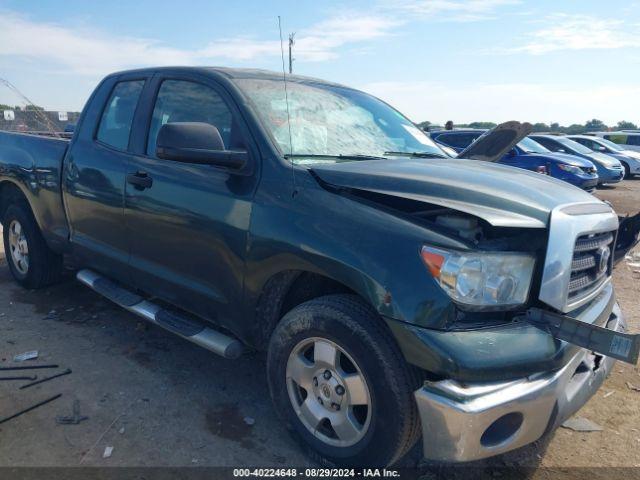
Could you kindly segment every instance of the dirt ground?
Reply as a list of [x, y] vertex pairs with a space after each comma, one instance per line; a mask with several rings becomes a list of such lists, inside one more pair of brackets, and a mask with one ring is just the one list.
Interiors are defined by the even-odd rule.
[[[39, 363], [57, 363], [61, 369], [36, 371], [40, 378], [69, 367], [73, 373], [26, 390], [17, 389], [21, 382], [0, 381], [0, 418], [60, 393], [59, 399], [0, 425], [0, 466], [266, 466], [278, 467], [310, 465], [309, 461], [278, 421], [269, 399], [263, 355], [249, 354], [236, 361], [222, 359], [159, 328], [149, 326], [76, 282], [71, 272], [64, 283], [41, 291], [24, 291], [13, 282], [3, 258], [0, 268], [0, 366], [9, 364], [15, 354], [30, 350], [39, 350]], [[603, 387], [577, 415], [601, 425], [602, 431], [583, 433], [561, 428], [549, 439], [479, 464], [482, 468], [521, 466], [538, 468], [526, 476], [550, 478], [550, 470], [538, 467], [640, 467], [640, 393], [627, 385], [640, 386], [639, 367], [618, 363]], [[620, 264], [613, 275], [617, 294], [632, 332], [640, 332], [640, 282], [625, 264]], [[640, 180], [628, 180], [613, 188], [598, 190], [596, 195], [613, 203], [618, 213], [640, 211]], [[74, 400], [78, 400], [81, 414], [90, 417], [78, 425], [57, 425], [56, 416], [71, 415]], [[417, 448], [407, 460], [409, 466], [420, 457]], [[110, 458], [102, 458], [106, 446], [114, 447]], [[0, 372], [2, 377], [19, 372]], [[611, 472], [602, 468], [603, 479]]]

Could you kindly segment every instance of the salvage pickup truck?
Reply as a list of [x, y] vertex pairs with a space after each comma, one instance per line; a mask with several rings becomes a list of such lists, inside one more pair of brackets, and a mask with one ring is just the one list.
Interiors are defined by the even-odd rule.
[[124, 308], [226, 358], [237, 358], [245, 349], [266, 350], [268, 385], [278, 416], [317, 460], [330, 465], [386, 466], [397, 462], [422, 437], [424, 458], [441, 461], [467, 461], [499, 454], [535, 441], [579, 409], [599, 387], [617, 359], [637, 362], [639, 337], [628, 334], [610, 282], [614, 261], [638, 240], [638, 217], [625, 218], [623, 226], [610, 206], [579, 189], [546, 176], [493, 163], [529, 132], [525, 124], [510, 122], [481, 137], [462, 158], [450, 159], [408, 119], [385, 103], [363, 92], [320, 80], [254, 70], [173, 67], [114, 73], [102, 81], [88, 100], [71, 140], [0, 132], [0, 206], [7, 263], [16, 282], [32, 290], [60, 280], [64, 257], [72, 261], [80, 281]]

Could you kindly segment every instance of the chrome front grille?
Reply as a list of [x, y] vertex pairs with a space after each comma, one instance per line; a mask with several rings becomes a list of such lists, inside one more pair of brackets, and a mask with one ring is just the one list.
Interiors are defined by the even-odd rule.
[[573, 303], [589, 295], [601, 286], [611, 274], [612, 256], [612, 249], [615, 236], [613, 231], [595, 234], [579, 236], [575, 244], [568, 287], [568, 302]]

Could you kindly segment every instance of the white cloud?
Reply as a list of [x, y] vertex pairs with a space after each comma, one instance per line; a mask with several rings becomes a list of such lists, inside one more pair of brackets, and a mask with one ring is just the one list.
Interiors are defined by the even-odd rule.
[[561, 124], [584, 123], [587, 119], [598, 118], [612, 125], [624, 118], [637, 123], [640, 119], [637, 103], [629, 100], [640, 97], [640, 86], [616, 85], [600, 85], [596, 87], [556, 84], [504, 83], [469, 85], [461, 85], [430, 82], [378, 82], [362, 85], [360, 88], [379, 97], [393, 105], [416, 122], [427, 120], [440, 124], [450, 119], [460, 123], [475, 121], [491, 121], [498, 122], [513, 120], [550, 123], [557, 122]]
[[496, 10], [501, 7], [520, 4], [520, 0], [397, 0], [389, 2], [388, 6], [406, 14], [425, 19], [444, 20], [461, 22], [478, 21], [492, 18]]
[[507, 49], [506, 53], [527, 53], [537, 55], [564, 50], [615, 49], [629, 47], [640, 47], [640, 35], [636, 25], [626, 25], [623, 20], [612, 19], [583, 15], [553, 14], [546, 19], [544, 27], [528, 35], [528, 41], [523, 45]]
[[[199, 48], [189, 49], [173, 48], [153, 39], [125, 37], [87, 29], [73, 29], [54, 24], [35, 22], [26, 17], [10, 11], [0, 11], [0, 58], [7, 57], [35, 60], [61, 70], [67, 70], [73, 73], [98, 76], [120, 69], [154, 65], [189, 65], [231, 61], [236, 63], [260, 58], [280, 56], [280, 40], [262, 40], [245, 37], [219, 39]], [[296, 38], [295, 58], [307, 61], [323, 61], [339, 56], [338, 48], [350, 44], [356, 44], [390, 34], [398, 22], [383, 16], [369, 15], [333, 17], [300, 31]]]

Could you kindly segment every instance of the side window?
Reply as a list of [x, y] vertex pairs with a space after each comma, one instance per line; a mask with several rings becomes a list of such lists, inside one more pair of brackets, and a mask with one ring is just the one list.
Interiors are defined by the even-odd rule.
[[144, 81], [126, 81], [117, 83], [113, 90], [104, 110], [100, 122], [96, 138], [100, 141], [115, 148], [122, 150], [126, 150], [128, 146], [132, 123], [138, 100], [144, 85]]
[[233, 122], [232, 113], [218, 93], [209, 87], [194, 82], [178, 80], [164, 80], [160, 86], [153, 113], [147, 143], [147, 155], [155, 156], [157, 136], [162, 125], [172, 122], [202, 122], [211, 124], [218, 129], [226, 149], [245, 149], [237, 127]]
[[548, 149], [552, 151], [556, 151], [560, 148], [561, 148], [557, 143], [546, 138], [535, 137], [534, 140], [542, 145]]
[[640, 135], [629, 135], [627, 140], [627, 144], [629, 145], [640, 146]]
[[585, 139], [572, 139], [577, 142], [592, 150], [597, 151], [601, 145], [593, 141]]
[[438, 140], [452, 147], [456, 148], [463, 149], [470, 145], [475, 139], [475, 136], [472, 134], [464, 134], [444, 134], [438, 137]]
[[620, 144], [624, 145], [628, 143], [627, 140], [629, 138], [625, 135], [615, 134], [608, 134], [610, 135], [605, 135], [602, 137], [613, 142], [617, 144]]

